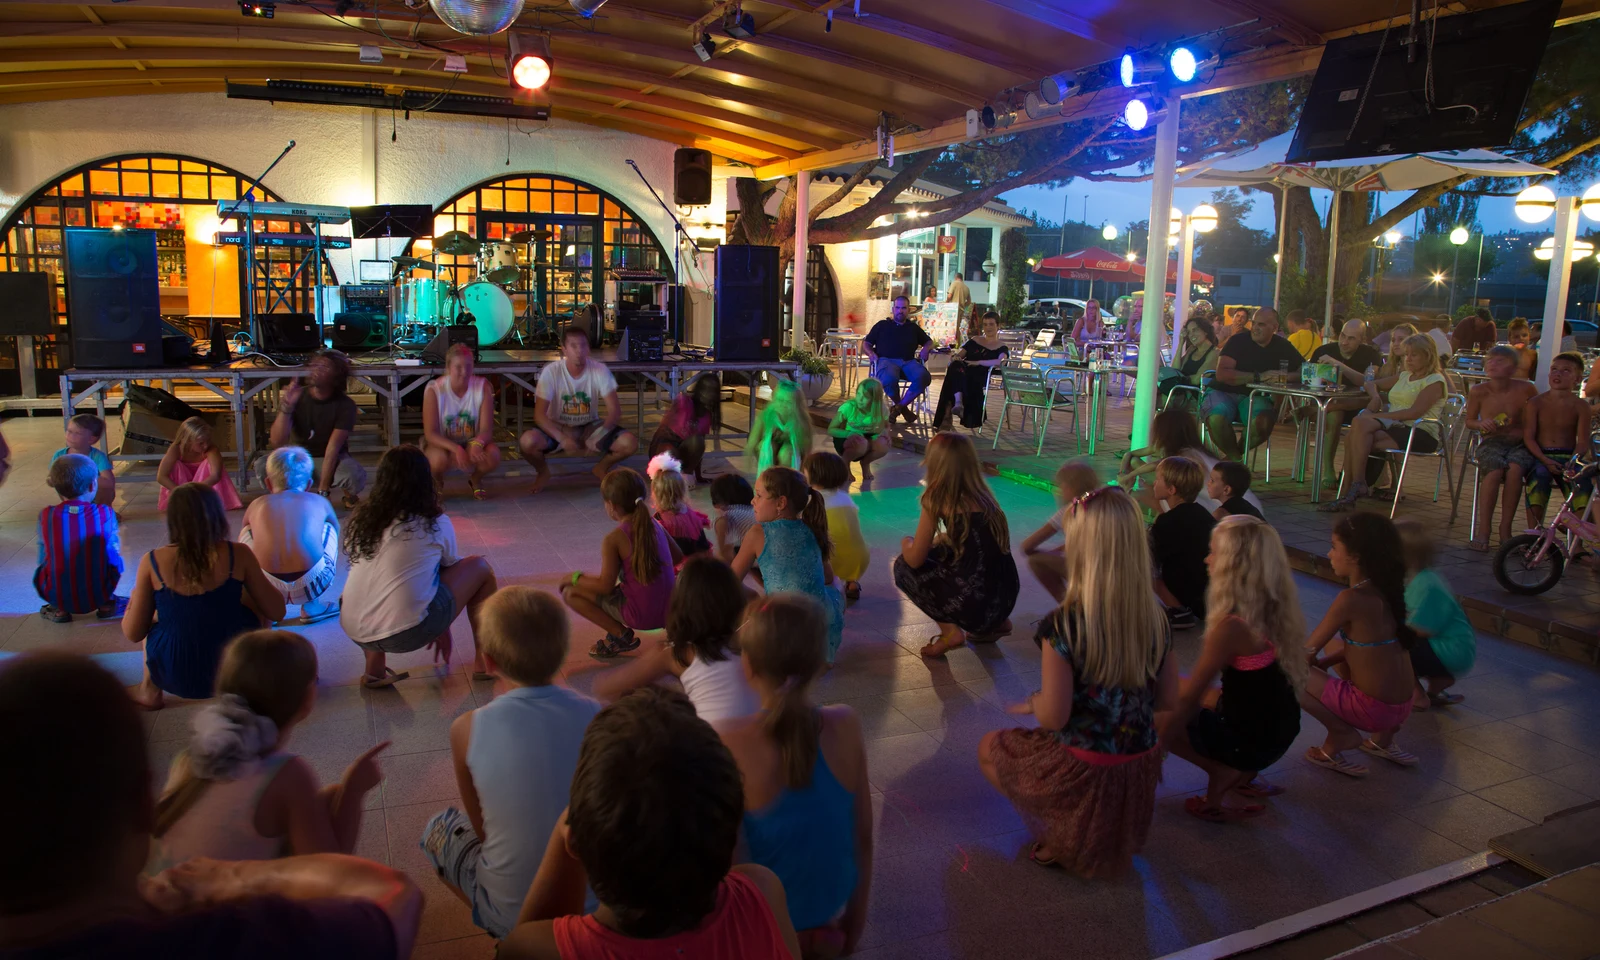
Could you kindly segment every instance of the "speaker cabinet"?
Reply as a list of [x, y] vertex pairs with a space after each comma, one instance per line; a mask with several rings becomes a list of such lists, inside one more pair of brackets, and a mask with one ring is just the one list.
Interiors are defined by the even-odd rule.
[[155, 231], [134, 229], [66, 228], [65, 233], [68, 320], [73, 362], [78, 369], [160, 367], [164, 362], [162, 340]]
[[53, 282], [50, 274], [42, 272], [8, 272], [0, 272], [0, 336], [47, 336], [56, 332], [53, 302]]
[[336, 313], [329, 335], [333, 345], [347, 350], [378, 349], [388, 345], [388, 326], [386, 314], [373, 312], [346, 312]]
[[266, 353], [306, 354], [324, 348], [322, 329], [313, 313], [276, 313], [258, 315], [257, 319], [261, 329]]
[[780, 299], [783, 279], [779, 270], [779, 249], [773, 246], [724, 245], [717, 248], [716, 260], [714, 345], [718, 361], [756, 362], [778, 360], [782, 349]]
[[457, 343], [465, 343], [471, 348], [475, 363], [479, 358], [478, 328], [472, 324], [452, 324], [441, 327], [422, 352], [423, 363], [434, 365], [443, 365], [449, 348]]
[[708, 150], [693, 148], [678, 148], [674, 155], [674, 200], [678, 206], [702, 206], [711, 204], [712, 178], [712, 153]]

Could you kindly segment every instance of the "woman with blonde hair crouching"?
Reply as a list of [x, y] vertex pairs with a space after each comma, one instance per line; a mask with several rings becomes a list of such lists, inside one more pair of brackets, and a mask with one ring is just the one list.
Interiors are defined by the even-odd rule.
[[1062, 867], [1082, 876], [1111, 875], [1125, 870], [1146, 840], [1162, 765], [1155, 716], [1174, 707], [1179, 686], [1166, 617], [1149, 586], [1150, 553], [1139, 508], [1121, 488], [1103, 487], [1080, 496], [1063, 510], [1064, 538], [1074, 547], [1066, 557], [1066, 593], [1062, 607], [1041, 622], [1036, 639], [1042, 646], [1041, 689], [1010, 711], [1037, 717], [1039, 729], [1016, 728], [988, 733], [979, 744], [979, 764], [986, 778], [1012, 802], [1036, 837], [1029, 856], [1038, 865]]

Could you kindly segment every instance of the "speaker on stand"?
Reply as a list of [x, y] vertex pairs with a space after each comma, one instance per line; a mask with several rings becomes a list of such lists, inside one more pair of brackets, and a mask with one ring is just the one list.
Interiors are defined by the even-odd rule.
[[746, 362], [777, 361], [782, 351], [780, 299], [783, 279], [779, 270], [779, 249], [773, 246], [721, 245], [716, 252], [714, 346], [717, 360]]
[[693, 148], [678, 148], [674, 154], [674, 202], [679, 206], [704, 206], [711, 204], [712, 176], [712, 153], [708, 150]]
[[65, 230], [67, 304], [73, 367], [88, 368], [152, 367], [164, 364], [155, 231], [134, 229], [70, 228]]

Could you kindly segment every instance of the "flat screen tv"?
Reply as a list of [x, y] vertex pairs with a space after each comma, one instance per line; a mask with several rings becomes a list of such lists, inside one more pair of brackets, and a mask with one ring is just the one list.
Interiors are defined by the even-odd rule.
[[1561, 0], [1528, 0], [1522, 3], [1421, 21], [1411, 44], [1407, 25], [1355, 35], [1326, 44], [1286, 160], [1308, 162], [1442, 150], [1500, 147], [1510, 143], [1561, 5]]

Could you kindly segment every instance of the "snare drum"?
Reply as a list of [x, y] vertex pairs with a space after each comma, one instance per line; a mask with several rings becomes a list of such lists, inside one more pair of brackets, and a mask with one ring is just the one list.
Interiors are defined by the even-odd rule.
[[513, 285], [521, 275], [517, 257], [519, 245], [508, 242], [484, 242], [477, 253], [477, 279], [503, 285]]
[[406, 280], [399, 288], [399, 303], [396, 315], [399, 322], [437, 326], [447, 321], [453, 311], [449, 295], [449, 286], [445, 281], [431, 278]]
[[480, 280], [464, 286], [460, 292], [462, 309], [471, 314], [478, 333], [478, 343], [480, 347], [493, 346], [509, 334], [514, 326], [515, 310], [511, 297], [502, 287], [492, 282]]

